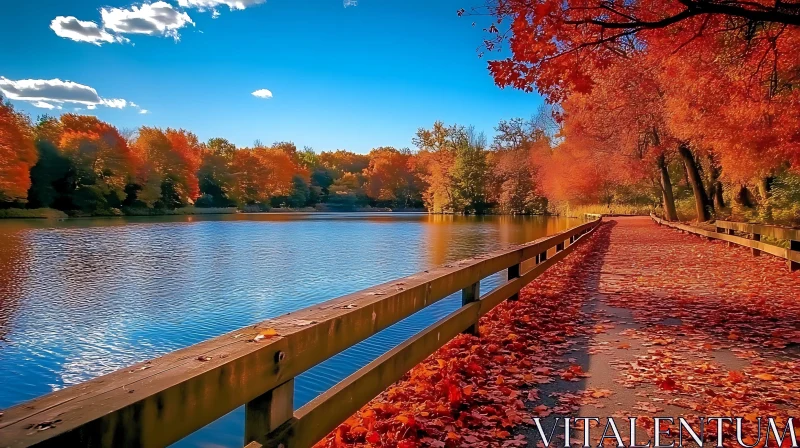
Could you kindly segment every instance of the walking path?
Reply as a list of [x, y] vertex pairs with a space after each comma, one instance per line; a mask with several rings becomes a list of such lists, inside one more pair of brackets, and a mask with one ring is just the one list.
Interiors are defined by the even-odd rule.
[[[743, 416], [745, 444], [758, 441], [757, 417], [777, 417], [781, 425], [794, 416], [800, 437], [800, 278], [800, 272], [789, 273], [783, 261], [769, 256], [753, 257], [747, 249], [714, 242], [655, 225], [649, 218], [612, 218], [564, 260], [523, 290], [519, 301], [503, 303], [481, 321], [481, 339], [465, 335], [455, 339], [409, 373], [406, 378], [372, 401], [320, 444], [331, 446], [396, 446], [402, 448], [421, 446], [541, 446], [533, 418], [540, 417], [548, 434], [558, 416], [601, 417], [589, 434], [596, 447], [607, 417], [614, 416], [625, 444], [630, 443], [627, 417], [639, 417], [637, 442], [645, 442], [653, 436], [653, 417]], [[726, 446], [736, 445], [734, 425], [723, 428]], [[580, 428], [570, 434], [573, 446], [584, 445]], [[705, 428], [708, 443], [716, 443], [715, 424]], [[563, 430], [556, 430], [556, 446], [563, 446]]]

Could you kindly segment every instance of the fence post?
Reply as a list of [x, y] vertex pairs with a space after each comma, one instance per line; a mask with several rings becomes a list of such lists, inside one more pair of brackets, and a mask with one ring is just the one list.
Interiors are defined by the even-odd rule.
[[[755, 256], [759, 256], [761, 255], [761, 251], [759, 249], [753, 248], [752, 249], [752, 255]], [[752, 238], [755, 241], [761, 241], [761, 235], [756, 233], [753, 233]]]
[[[800, 241], [790, 240], [790, 246], [787, 252], [787, 257], [792, 256], [791, 252], [800, 253]], [[788, 266], [791, 272], [795, 271], [800, 270], [800, 262], [797, 262], [790, 259], [788, 262]]]
[[[515, 264], [517, 265], [510, 266], [507, 271], [507, 279], [512, 280], [520, 277], [520, 264]], [[519, 293], [515, 293], [507, 300], [515, 301], [519, 299]]]
[[[254, 441], [265, 446], [268, 442], [268, 435], [273, 431], [293, 417], [294, 405], [293, 401], [294, 389], [294, 378], [290, 380], [248, 402], [245, 407], [245, 446]], [[280, 357], [282, 351], [275, 355]]]
[[[474, 283], [468, 287], [462, 290], [462, 305], [466, 305], [470, 303], [478, 301], [480, 298], [480, 281]], [[477, 321], [464, 332], [470, 334], [477, 336], [480, 336], [479, 331], [479, 326]]]
[[[735, 231], [732, 229], [726, 229], [727, 231], [725, 232], [729, 235], [733, 236], [735, 235]], [[728, 247], [730, 247], [734, 246], [734, 244], [733, 242], [729, 242], [727, 243]]]

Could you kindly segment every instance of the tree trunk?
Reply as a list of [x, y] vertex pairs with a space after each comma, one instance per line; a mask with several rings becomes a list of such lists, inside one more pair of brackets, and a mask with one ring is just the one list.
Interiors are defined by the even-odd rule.
[[713, 154], [709, 154], [708, 158], [709, 166], [709, 175], [708, 196], [711, 207], [715, 210], [719, 210], [724, 207], [723, 190], [722, 184], [719, 180], [720, 174], [720, 170], [715, 161]]
[[666, 164], [664, 155], [660, 155], [657, 160], [657, 164], [660, 172], [660, 179], [663, 203], [663, 207], [665, 218], [669, 221], [677, 221], [677, 215], [671, 181], [669, 175]]
[[723, 186], [721, 182], [717, 181], [713, 197], [714, 206], [717, 211], [725, 207], [723, 195]]
[[760, 206], [763, 210], [762, 213], [767, 219], [771, 219], [772, 215], [772, 207], [770, 199], [771, 197], [771, 185], [772, 179], [769, 177], [763, 177], [758, 179], [757, 186], [760, 198]]
[[763, 177], [758, 179], [757, 188], [762, 202], [766, 202], [771, 196], [770, 190], [771, 190], [770, 186], [771, 180], [769, 177]]
[[748, 189], [745, 185], [739, 184], [738, 190], [734, 196], [734, 202], [735, 202], [743, 207], [752, 208], [753, 204], [750, 198], [750, 193]]
[[697, 218], [700, 223], [710, 219], [709, 206], [709, 200], [703, 185], [703, 181], [693, 154], [686, 144], [682, 144], [678, 146], [678, 151], [683, 160], [686, 170], [687, 177], [692, 188], [694, 194], [696, 206]]

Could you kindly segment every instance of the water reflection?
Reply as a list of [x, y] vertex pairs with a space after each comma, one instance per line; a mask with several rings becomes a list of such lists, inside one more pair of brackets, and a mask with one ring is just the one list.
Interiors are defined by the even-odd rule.
[[22, 232], [26, 226], [21, 223], [10, 223], [8, 232], [0, 232], [0, 344], [7, 342], [12, 318], [20, 306], [23, 292], [26, 282], [30, 255], [23, 240]]
[[[0, 409], [259, 321], [438, 265], [551, 234], [576, 224], [572, 221], [534, 217], [469, 217], [409, 214], [268, 214], [179, 217], [0, 222], [0, 378], [4, 378], [0, 396]], [[378, 356], [457, 307], [461, 298], [454, 296], [440, 302], [344, 352], [297, 378], [296, 399], [299, 406]], [[180, 443], [184, 446], [242, 446], [243, 413], [238, 410]], [[502, 273], [484, 280], [482, 290], [487, 291], [506, 278]]]

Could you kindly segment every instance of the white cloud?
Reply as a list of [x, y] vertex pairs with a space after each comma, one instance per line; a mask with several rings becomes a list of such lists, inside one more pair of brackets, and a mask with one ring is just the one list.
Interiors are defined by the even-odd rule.
[[202, 11], [211, 9], [212, 10], [217, 7], [224, 5], [228, 6], [230, 10], [242, 10], [252, 6], [254, 6], [265, 3], [267, 0], [178, 0], [179, 5], [184, 8], [196, 8]]
[[90, 21], [81, 21], [74, 17], [58, 16], [51, 21], [50, 27], [58, 36], [80, 42], [88, 42], [99, 46], [105, 43], [124, 42], [128, 41], [126, 38], [113, 35], [102, 29], [94, 22]]
[[149, 112], [150, 111], [146, 109], [142, 109], [138, 112], [141, 114], [148, 114]]
[[59, 79], [44, 80], [40, 79], [11, 80], [0, 76], [0, 92], [10, 99], [15, 100], [26, 101], [37, 107], [49, 109], [61, 109], [61, 104], [66, 103], [84, 106], [88, 109], [94, 109], [99, 105], [122, 109], [130, 104], [124, 99], [108, 99], [100, 97], [94, 88], [70, 81], [63, 81]]
[[271, 91], [266, 89], [260, 89], [253, 92], [252, 93], [253, 96], [260, 98], [268, 99], [273, 97], [273, 95]]
[[123, 99], [103, 99], [102, 104], [108, 107], [121, 109], [126, 107], [127, 103], [127, 101]]
[[101, 8], [101, 15], [104, 28], [123, 34], [136, 34], [157, 35], [173, 37], [177, 41], [179, 37], [178, 30], [190, 24], [195, 25], [188, 14], [174, 9], [172, 5], [163, 1], [156, 2], [139, 6], [132, 6], [128, 9], [120, 8]]
[[217, 19], [220, 15], [219, 11], [217, 9], [213, 9], [212, 12], [212, 19]]
[[53, 105], [44, 101], [37, 101], [32, 103], [33, 106], [39, 108], [50, 109], [54, 109], [56, 106]]

